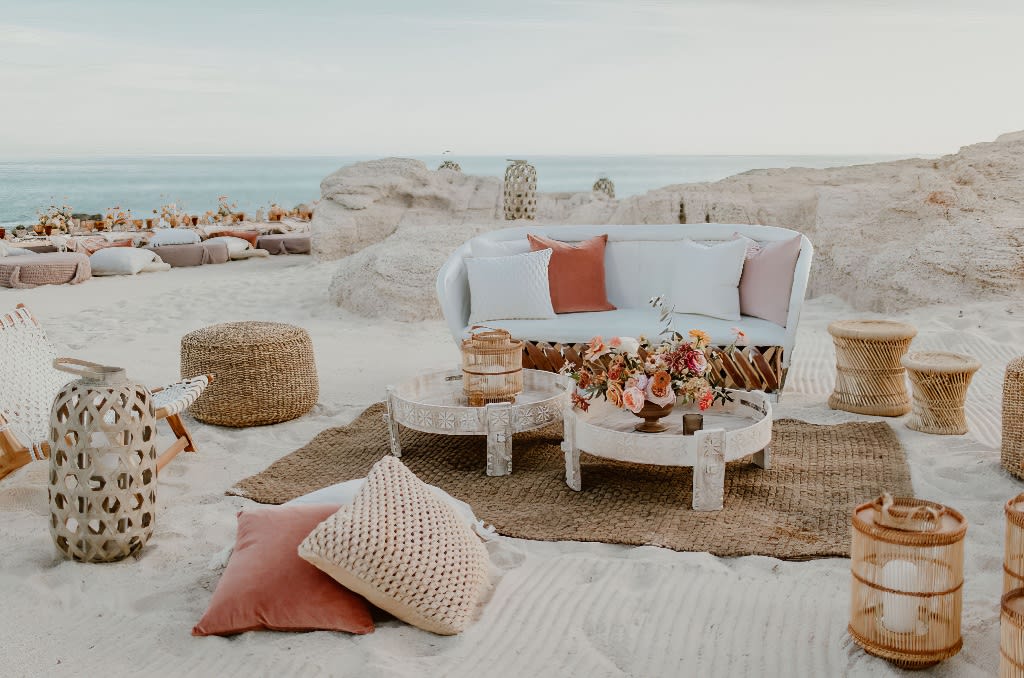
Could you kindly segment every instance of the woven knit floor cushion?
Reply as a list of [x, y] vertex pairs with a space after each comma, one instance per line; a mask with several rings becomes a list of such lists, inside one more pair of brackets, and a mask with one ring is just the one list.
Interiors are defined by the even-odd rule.
[[6, 257], [0, 258], [0, 286], [19, 289], [31, 288], [43, 285], [76, 284], [92, 278], [90, 262], [88, 256], [78, 253], [45, 253]]
[[375, 464], [367, 477], [366, 484], [351, 506], [345, 506], [318, 526], [299, 546], [299, 555], [351, 590], [404, 621], [425, 630], [444, 635], [458, 634], [469, 624], [477, 603], [489, 584], [489, 559], [485, 547], [451, 507], [435, 496], [427, 486], [394, 457], [386, 457]]
[[292, 254], [309, 254], [311, 251], [311, 237], [309, 233], [303, 234], [270, 234], [260, 236], [256, 243], [256, 248], [267, 250], [271, 255]]

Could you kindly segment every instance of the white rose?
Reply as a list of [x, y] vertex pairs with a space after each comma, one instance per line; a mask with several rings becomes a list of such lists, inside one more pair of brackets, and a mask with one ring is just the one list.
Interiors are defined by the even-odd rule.
[[636, 354], [640, 347], [640, 343], [636, 338], [630, 337], [619, 337], [619, 344], [615, 349], [617, 353]]

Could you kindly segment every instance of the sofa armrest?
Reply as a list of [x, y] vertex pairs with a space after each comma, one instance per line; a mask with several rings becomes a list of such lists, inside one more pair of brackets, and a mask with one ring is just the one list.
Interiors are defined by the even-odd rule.
[[470, 312], [470, 294], [467, 271], [464, 260], [470, 253], [470, 245], [465, 243], [456, 250], [451, 255], [439, 271], [436, 283], [437, 294], [443, 315], [454, 340], [458, 343], [468, 324]]
[[802, 307], [805, 301], [813, 255], [813, 245], [806, 236], [801, 236], [801, 247], [794, 271], [794, 275], [786, 325], [786, 338], [783, 355], [783, 367], [789, 368], [792, 358], [792, 354], [796, 341], [796, 334], [799, 323]]

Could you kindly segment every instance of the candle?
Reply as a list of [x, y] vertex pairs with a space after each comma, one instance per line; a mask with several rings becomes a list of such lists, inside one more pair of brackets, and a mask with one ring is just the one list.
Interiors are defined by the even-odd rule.
[[702, 430], [703, 418], [701, 414], [683, 414], [683, 435], [693, 435], [698, 430]]
[[[913, 596], [884, 592], [882, 596], [882, 624], [888, 630], [899, 633], [908, 633], [916, 630], [919, 614], [920, 598]], [[882, 569], [881, 585], [886, 588], [906, 592], [919, 592], [922, 588], [918, 568], [913, 562], [896, 559], [887, 562]]]

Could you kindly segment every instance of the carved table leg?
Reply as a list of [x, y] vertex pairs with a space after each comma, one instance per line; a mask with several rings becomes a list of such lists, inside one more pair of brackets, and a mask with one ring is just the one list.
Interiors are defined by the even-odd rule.
[[725, 459], [724, 455], [725, 441], [725, 432], [721, 429], [712, 429], [696, 432], [697, 457], [693, 472], [693, 498], [692, 509], [698, 511], [717, 511], [723, 508], [724, 498]]
[[764, 470], [771, 470], [771, 446], [767, 445], [764, 449], [754, 454], [752, 458], [753, 463]]
[[490, 403], [485, 406], [487, 445], [487, 462], [486, 475], [491, 476], [502, 476], [511, 474], [512, 470], [512, 405], [508, 403]]
[[574, 426], [575, 418], [570, 405], [563, 413], [564, 438], [561, 446], [565, 459], [565, 475], [567, 484], [572, 490], [581, 491], [580, 452], [575, 443], [575, 430]]
[[394, 404], [393, 387], [389, 385], [386, 389], [386, 397], [387, 413], [385, 417], [389, 433], [391, 451], [394, 456], [400, 458], [402, 454], [401, 446], [399, 436], [399, 425], [395, 419], [394, 414]]

